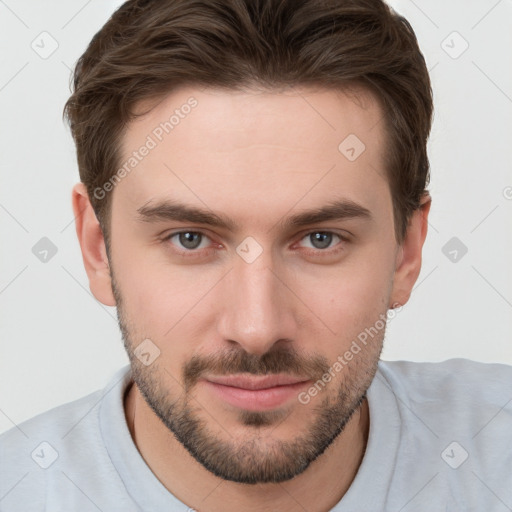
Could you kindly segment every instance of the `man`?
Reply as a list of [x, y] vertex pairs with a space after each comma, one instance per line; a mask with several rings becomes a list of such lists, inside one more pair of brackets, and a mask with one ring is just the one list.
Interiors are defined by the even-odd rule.
[[379, 362], [387, 320], [407, 302], [420, 270], [429, 210], [427, 141], [432, 117], [432, 98], [428, 73], [411, 26], [379, 0], [218, 0], [129, 0], [95, 36], [76, 66], [74, 92], [65, 107], [76, 144], [81, 181], [72, 189], [76, 228], [92, 293], [104, 304], [116, 307], [130, 366], [119, 371], [105, 389], [40, 415], [1, 436], [0, 510], [205, 511], [258, 511], [505, 510], [512, 505], [511, 368], [456, 359], [440, 363]]

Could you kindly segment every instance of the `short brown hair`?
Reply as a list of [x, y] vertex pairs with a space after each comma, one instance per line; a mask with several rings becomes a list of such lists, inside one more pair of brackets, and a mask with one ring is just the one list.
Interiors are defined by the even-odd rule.
[[255, 86], [271, 89], [299, 85], [309, 85], [343, 90], [357, 83], [373, 92], [384, 112], [384, 124], [388, 140], [384, 161], [393, 201], [396, 237], [399, 242], [404, 238], [410, 216], [419, 206], [429, 180], [429, 164], [426, 145], [432, 123], [433, 105], [431, 85], [427, 68], [411, 25], [381, 0], [129, 0], [120, 7], [94, 37], [77, 63], [74, 73], [74, 90], [64, 108], [76, 146], [80, 179], [84, 183], [108, 245], [110, 228], [111, 193], [99, 200], [93, 192], [111, 179], [120, 164], [121, 139], [127, 125], [135, 116], [135, 105], [144, 100], [163, 97], [182, 85], [201, 85], [232, 89]]

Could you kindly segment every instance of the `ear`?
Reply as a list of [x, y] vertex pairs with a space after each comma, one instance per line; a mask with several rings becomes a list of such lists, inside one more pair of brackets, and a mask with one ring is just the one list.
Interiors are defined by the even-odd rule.
[[76, 230], [81, 249], [84, 265], [89, 281], [90, 290], [98, 301], [108, 306], [116, 306], [115, 299], [113, 295], [110, 271], [103, 234], [101, 228], [89, 199], [85, 184], [79, 183], [73, 187], [72, 194], [72, 204], [75, 218]]
[[405, 237], [397, 252], [395, 271], [392, 290], [389, 307], [397, 307], [397, 305], [403, 305], [409, 300], [412, 289], [420, 273], [422, 260], [422, 250], [427, 233], [428, 221], [428, 216], [431, 205], [431, 195], [425, 194], [418, 209], [414, 211], [410, 219]]

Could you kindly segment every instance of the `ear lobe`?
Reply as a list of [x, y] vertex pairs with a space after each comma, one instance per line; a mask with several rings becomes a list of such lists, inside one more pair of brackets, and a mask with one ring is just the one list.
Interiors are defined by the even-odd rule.
[[75, 218], [76, 231], [80, 245], [85, 269], [89, 280], [90, 289], [96, 299], [105, 305], [110, 306], [116, 306], [115, 299], [113, 295], [110, 271], [103, 234], [101, 228], [89, 199], [85, 184], [79, 183], [73, 187], [72, 194], [72, 205]]
[[409, 300], [411, 292], [421, 270], [422, 256], [422, 250], [427, 233], [428, 223], [428, 217], [431, 205], [431, 197], [426, 193], [419, 207], [411, 216], [405, 237], [397, 252], [395, 272], [393, 281], [393, 285], [389, 307], [395, 307], [398, 305], [403, 305]]

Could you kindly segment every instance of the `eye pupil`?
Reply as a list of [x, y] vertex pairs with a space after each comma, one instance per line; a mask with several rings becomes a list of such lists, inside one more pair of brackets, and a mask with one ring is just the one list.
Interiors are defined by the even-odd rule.
[[183, 232], [179, 234], [179, 241], [182, 246], [188, 249], [196, 249], [200, 245], [201, 239], [201, 234], [193, 232]]
[[312, 243], [315, 248], [322, 249], [328, 248], [332, 241], [332, 235], [331, 233], [321, 232], [317, 232], [310, 235], [310, 236]]

